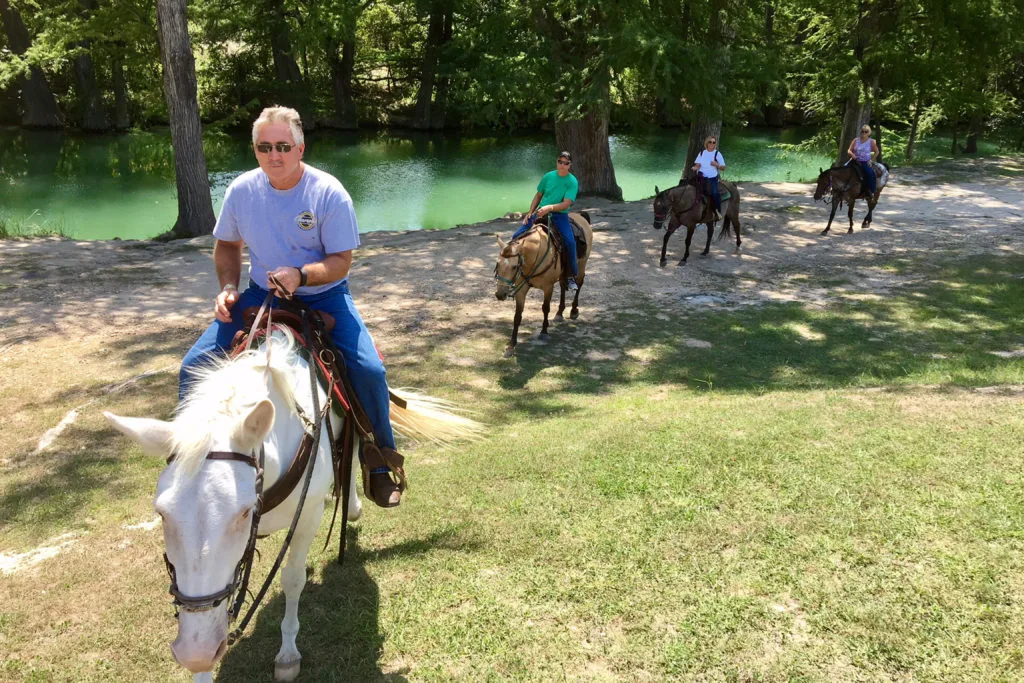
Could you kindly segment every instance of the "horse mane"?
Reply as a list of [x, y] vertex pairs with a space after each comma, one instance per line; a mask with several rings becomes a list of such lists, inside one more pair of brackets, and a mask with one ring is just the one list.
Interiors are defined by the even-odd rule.
[[[218, 430], [229, 430], [233, 435], [242, 425], [244, 418], [256, 404], [270, 396], [270, 390], [265, 378], [268, 357], [266, 345], [240, 353], [233, 358], [212, 357], [194, 371], [193, 385], [188, 395], [179, 406], [175, 417], [171, 451], [178, 465], [178, 471], [192, 477], [199, 469], [211, 447], [213, 434]], [[293, 414], [297, 412], [296, 403], [291, 381], [292, 369], [291, 361], [296, 353], [295, 336], [287, 328], [275, 326], [274, 332], [267, 343], [271, 345], [270, 362], [270, 378]]]

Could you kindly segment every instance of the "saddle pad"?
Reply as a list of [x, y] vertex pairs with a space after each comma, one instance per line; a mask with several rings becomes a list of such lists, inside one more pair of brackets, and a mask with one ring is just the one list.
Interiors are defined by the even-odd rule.
[[720, 186], [720, 201], [724, 202], [732, 197], [731, 192], [723, 186]]

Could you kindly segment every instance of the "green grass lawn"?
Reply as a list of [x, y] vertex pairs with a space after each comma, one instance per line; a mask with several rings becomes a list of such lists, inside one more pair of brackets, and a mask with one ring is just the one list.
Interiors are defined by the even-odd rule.
[[[1021, 680], [1024, 676], [1024, 499], [1022, 489], [1024, 359], [1012, 354], [1024, 347], [1024, 258], [1009, 256], [926, 264], [908, 261], [891, 264], [906, 284], [881, 297], [842, 296], [823, 308], [776, 304], [716, 311], [662, 310], [642, 301], [611, 319], [587, 319], [555, 326], [550, 344], [522, 343], [517, 360], [500, 359], [506, 332], [425, 341], [417, 362], [390, 361], [393, 378], [474, 407], [492, 429], [485, 440], [456, 448], [423, 447], [409, 451], [410, 492], [396, 511], [373, 509], [351, 530], [346, 565], [333, 564], [338, 542], [313, 544], [310, 577], [299, 611], [304, 681], [423, 680], [812, 680]], [[41, 573], [0, 578], [0, 677], [15, 680], [185, 680], [166, 650], [174, 632], [157, 530], [137, 537], [128, 551], [118, 547], [120, 522], [144, 517], [158, 466], [88, 415], [69, 431], [67, 450], [82, 444], [108, 452], [78, 462], [65, 452], [45, 455], [66, 484], [32, 494], [39, 472], [30, 468], [0, 473], [0, 539], [42, 539], [89, 524], [88, 550], [44, 564]], [[270, 680], [284, 600], [276, 591], [219, 670], [223, 681]], [[167, 381], [155, 380], [103, 409], [158, 415], [169, 409]], [[264, 541], [264, 567], [277, 546]], [[71, 493], [77, 477], [90, 493]], [[452, 354], [474, 362], [452, 364]]]

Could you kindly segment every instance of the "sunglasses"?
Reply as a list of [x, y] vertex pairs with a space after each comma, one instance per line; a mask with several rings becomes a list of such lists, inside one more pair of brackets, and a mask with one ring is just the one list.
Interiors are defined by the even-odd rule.
[[562, 165], [569, 166], [571, 162], [564, 160], [560, 159], [557, 161], [557, 165]]
[[264, 154], [269, 154], [274, 148], [280, 153], [289, 153], [295, 145], [289, 143], [279, 142], [276, 143], [262, 142], [255, 145], [257, 152]]
[[871, 132], [867, 129], [862, 129], [860, 132], [863, 134], [867, 134]]
[[706, 142], [707, 145], [712, 145], [717, 144], [717, 141], [713, 140]]

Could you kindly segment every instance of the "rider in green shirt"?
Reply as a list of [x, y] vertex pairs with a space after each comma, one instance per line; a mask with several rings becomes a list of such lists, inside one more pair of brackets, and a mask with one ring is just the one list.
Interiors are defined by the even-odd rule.
[[570, 173], [571, 165], [571, 154], [567, 151], [562, 151], [556, 159], [556, 169], [544, 175], [538, 185], [536, 193], [523, 224], [512, 237], [516, 239], [526, 232], [535, 220], [550, 214], [552, 223], [559, 231], [571, 270], [571, 275], [567, 281], [568, 291], [575, 291], [578, 287], [576, 280], [578, 273], [578, 267], [575, 240], [568, 215], [569, 209], [575, 201], [578, 191], [578, 182], [575, 176]]

